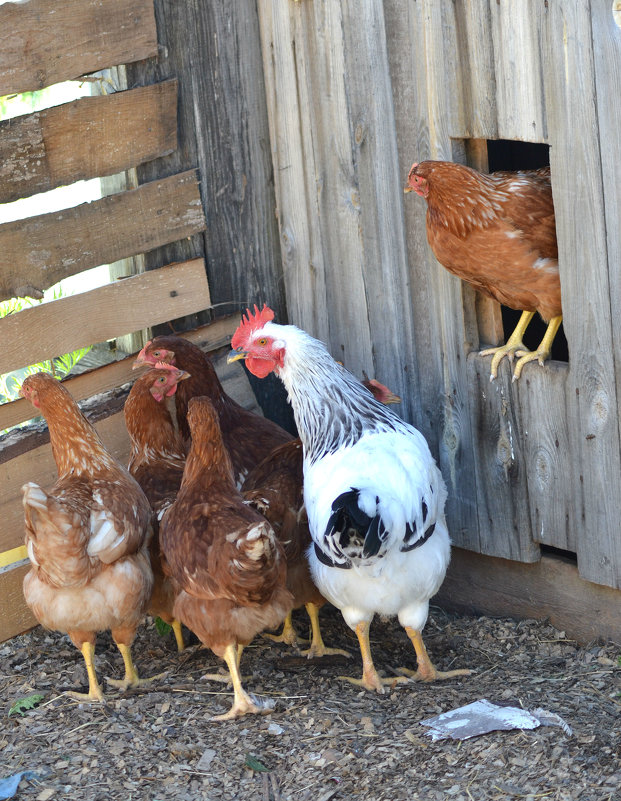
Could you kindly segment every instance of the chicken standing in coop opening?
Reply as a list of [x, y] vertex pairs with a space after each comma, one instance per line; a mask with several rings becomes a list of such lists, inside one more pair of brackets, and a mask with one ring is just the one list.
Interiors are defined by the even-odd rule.
[[[505, 357], [518, 357], [513, 374], [513, 381], [518, 379], [525, 364], [537, 359], [541, 365], [550, 357], [551, 346], [562, 320], [561, 296], [554, 208], [549, 167], [533, 170], [484, 174], [466, 166], [446, 161], [424, 161], [411, 167], [405, 192], [413, 191], [427, 200], [426, 230], [430, 247], [440, 264], [484, 294], [511, 308], [523, 311], [520, 320], [505, 345], [481, 350], [481, 355], [493, 355], [491, 366], [491, 381], [496, 377], [500, 361]], [[527, 351], [522, 341], [526, 328], [537, 310], [548, 326], [537, 351]]]
[[189, 400], [187, 416], [192, 442], [185, 467], [181, 487], [175, 501], [165, 512], [160, 524], [160, 535], [164, 572], [171, 576], [176, 592], [173, 614], [197, 635], [203, 644], [227, 662], [234, 692], [234, 702], [230, 711], [212, 720], [224, 720], [266, 710], [246, 693], [242, 685], [239, 667], [242, 649], [262, 630], [278, 626], [290, 610], [293, 600], [286, 587], [286, 563], [282, 548], [265, 518], [245, 503], [235, 485], [231, 460], [224, 444], [214, 404], [205, 396]]
[[468, 670], [438, 671], [430, 661], [421, 636], [428, 615], [429, 601], [442, 584], [450, 556], [450, 541], [444, 516], [445, 484], [422, 435], [376, 399], [351, 374], [331, 358], [325, 346], [300, 329], [273, 323], [274, 312], [265, 306], [261, 312], [256, 308], [247, 314], [233, 336], [229, 362], [245, 358], [248, 369], [260, 379], [274, 371], [286, 387], [304, 450], [304, 498], [313, 544], [307, 553], [314, 579], [324, 597], [340, 609], [348, 625], [357, 633], [363, 661], [363, 679], [347, 679], [382, 694], [385, 685], [409, 680], [403, 675], [388, 679], [379, 677], [371, 656], [368, 630], [375, 614], [397, 616], [413, 644], [417, 658], [417, 671], [400, 671], [424, 681], [469, 674]]
[[169, 364], [162, 364], [140, 376], [135, 382], [124, 405], [124, 419], [132, 445], [128, 467], [129, 472], [141, 486], [153, 510], [153, 535], [149, 547], [154, 583], [148, 609], [150, 615], [160, 618], [172, 627], [179, 652], [185, 650], [181, 623], [172, 615], [175, 595], [170, 579], [163, 574], [159, 533], [159, 523], [165, 510], [174, 502], [181, 484], [186, 457], [186, 450], [180, 435], [175, 427], [165, 399], [173, 396], [180, 381], [189, 379], [189, 374]]
[[83, 415], [70, 393], [51, 374], [39, 373], [24, 378], [19, 394], [31, 402], [47, 420], [52, 450], [59, 478], [48, 492], [32, 481], [23, 486], [27, 550], [32, 566], [23, 583], [24, 598], [37, 620], [47, 628], [67, 633], [84, 658], [89, 682], [89, 694], [70, 693], [80, 700], [103, 701], [104, 697], [93, 666], [96, 632], [109, 630], [123, 657], [125, 668], [124, 680], [108, 682], [124, 689], [141, 684], [132, 661], [130, 648], [150, 597], [153, 581], [147, 546], [151, 535], [151, 510], [147, 499], [134, 478], [108, 453], [96, 431]]

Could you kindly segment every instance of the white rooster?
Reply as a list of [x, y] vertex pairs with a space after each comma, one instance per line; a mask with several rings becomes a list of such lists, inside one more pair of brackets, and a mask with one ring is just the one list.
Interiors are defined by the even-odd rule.
[[420, 432], [400, 419], [390, 408], [375, 400], [357, 379], [331, 358], [324, 344], [294, 326], [273, 324], [274, 312], [266, 306], [260, 311], [255, 307], [254, 314], [249, 311], [234, 334], [229, 362], [245, 358], [248, 369], [261, 379], [273, 371], [281, 378], [287, 390], [304, 450], [304, 497], [313, 543], [308, 553], [312, 575], [322, 594], [341, 611], [346, 622], [358, 637], [363, 661], [363, 679], [348, 679], [370, 690], [384, 692], [384, 685], [408, 679], [379, 677], [370, 654], [369, 628], [374, 615], [397, 616], [416, 650], [417, 671], [398, 670], [424, 682], [471, 673], [467, 670], [438, 671], [431, 662], [420, 635], [428, 617], [429, 601], [443, 581], [450, 557], [450, 542], [444, 514], [446, 491], [443, 479]]

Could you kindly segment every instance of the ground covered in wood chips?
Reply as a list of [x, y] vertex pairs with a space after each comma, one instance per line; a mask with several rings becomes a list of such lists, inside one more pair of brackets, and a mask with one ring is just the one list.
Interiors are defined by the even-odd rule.
[[[229, 708], [232, 698], [227, 687], [201, 677], [222, 665], [212, 653], [193, 645], [179, 657], [172, 636], [160, 637], [152, 623], [141, 628], [134, 649], [136, 665], [144, 677], [165, 672], [151, 686], [123, 693], [110, 689], [105, 706], [80, 704], [61, 693], [87, 684], [81, 656], [65, 637], [38, 629], [0, 645], [0, 697], [3, 705], [0, 732], [0, 778], [25, 770], [36, 770], [40, 779], [21, 782], [16, 799], [135, 799], [299, 801], [341, 801], [358, 798], [367, 801], [534, 799], [596, 801], [621, 798], [621, 670], [618, 665], [619, 647], [611, 643], [581, 647], [546, 623], [451, 616], [434, 607], [425, 633], [429, 651], [438, 668], [469, 667], [477, 674], [432, 685], [408, 683], [381, 696], [340, 681], [339, 674], [360, 675], [361, 661], [355, 640], [335, 610], [322, 610], [326, 643], [350, 650], [354, 658], [331, 657], [310, 662], [285, 646], [258, 639], [244, 654], [242, 664], [248, 690], [275, 702], [271, 713], [217, 724], [209, 719]], [[493, 733], [463, 741], [430, 741], [420, 720], [485, 697], [496, 704], [546, 709], [561, 716], [574, 731], [570, 737], [559, 727]], [[377, 669], [391, 676], [390, 666], [413, 665], [413, 651], [404, 633], [395, 622], [375, 621], [370, 632]], [[123, 661], [106, 634], [98, 638], [96, 665], [99, 676], [120, 677]], [[44, 696], [37, 708], [7, 716], [12, 704], [34, 692]], [[303, 613], [295, 617], [299, 630], [306, 625]]]

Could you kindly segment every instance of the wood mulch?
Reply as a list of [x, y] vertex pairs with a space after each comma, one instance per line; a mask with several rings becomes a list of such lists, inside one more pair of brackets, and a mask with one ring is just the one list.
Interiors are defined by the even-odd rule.
[[[430, 655], [439, 668], [470, 667], [477, 674], [432, 685], [408, 683], [380, 696], [339, 680], [339, 674], [360, 675], [361, 664], [355, 639], [333, 608], [321, 611], [326, 643], [350, 650], [354, 658], [330, 657], [310, 662], [285, 646], [258, 639], [244, 654], [242, 665], [248, 690], [274, 702], [271, 713], [217, 724], [209, 719], [231, 706], [230, 689], [201, 677], [223, 665], [211, 653], [194, 645], [178, 656], [172, 635], [161, 637], [151, 623], [141, 628], [134, 647], [135, 661], [142, 676], [165, 673], [150, 686], [123, 693], [110, 689], [105, 706], [80, 704], [61, 693], [87, 684], [82, 658], [65, 637], [39, 628], [0, 645], [0, 778], [22, 770], [37, 770], [39, 780], [21, 782], [16, 799], [79, 798], [84, 801], [104, 799], [302, 801], [361, 799], [365, 801], [485, 801], [489, 799], [592, 801], [621, 799], [621, 700], [619, 646], [611, 643], [580, 646], [546, 623], [448, 615], [434, 606], [425, 634]], [[481, 698], [500, 704], [544, 709], [558, 714], [574, 729], [571, 737], [557, 727], [491, 733], [467, 741], [430, 741], [419, 721]], [[390, 676], [390, 666], [413, 665], [413, 651], [398, 623], [377, 620], [371, 629], [375, 665]], [[98, 638], [96, 665], [99, 677], [122, 675], [122, 660], [107, 634]], [[6, 717], [14, 702], [34, 692], [45, 696], [37, 708]], [[298, 630], [306, 626], [304, 614], [297, 615]]]

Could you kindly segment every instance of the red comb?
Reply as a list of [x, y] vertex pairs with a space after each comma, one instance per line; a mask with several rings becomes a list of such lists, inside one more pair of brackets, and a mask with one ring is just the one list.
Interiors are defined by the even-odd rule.
[[153, 369], [158, 369], [170, 371], [178, 371], [178, 368], [174, 365], [169, 363], [161, 362], [157, 362], [153, 365]]
[[231, 345], [233, 349], [239, 349], [248, 339], [253, 332], [260, 329], [268, 322], [272, 321], [275, 315], [273, 310], [265, 304], [260, 311], [255, 303], [254, 310], [254, 315], [248, 308], [246, 312], [246, 317], [242, 316], [242, 320], [235, 333], [232, 338]]

